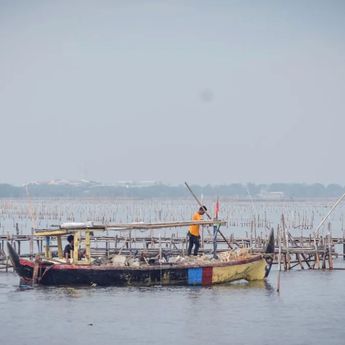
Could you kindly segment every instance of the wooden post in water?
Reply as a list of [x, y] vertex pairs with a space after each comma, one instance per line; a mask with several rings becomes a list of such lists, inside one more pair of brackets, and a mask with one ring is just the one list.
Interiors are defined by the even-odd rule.
[[281, 234], [279, 225], [278, 224], [277, 232], [278, 244], [279, 248], [278, 255], [278, 266], [277, 283], [277, 291], [279, 294], [280, 290], [280, 282], [281, 264]]
[[329, 269], [332, 270], [333, 270], [333, 264], [332, 247], [332, 237], [331, 224], [329, 221], [328, 226], [328, 236], [329, 240], [328, 245], [328, 257]]
[[31, 260], [33, 258], [33, 254], [34, 250], [33, 247], [34, 245], [33, 240], [34, 242], [33, 237], [33, 235], [34, 231], [32, 227], [31, 230], [31, 234], [29, 247], [30, 249], [29, 248], [30, 252], [30, 256]]
[[342, 225], [343, 241], [343, 260], [345, 260], [345, 235], [343, 221], [343, 217], [342, 219]]
[[256, 244], [257, 240], [257, 229], [255, 219], [255, 215], [254, 217], [253, 225], [254, 229], [254, 233], [255, 247], [257, 246], [257, 242]]
[[286, 250], [286, 252], [284, 255], [284, 266], [285, 270], [290, 270], [291, 266], [290, 262], [289, 247], [289, 242], [287, 230], [285, 222], [284, 214], [283, 213], [281, 217], [282, 227], [282, 231], [283, 233]]
[[9, 264], [9, 255], [6, 255], [5, 271], [7, 273], [8, 272]]
[[327, 255], [326, 249], [326, 245], [325, 240], [322, 236], [322, 246], [323, 250], [322, 263], [322, 269], [326, 269], [326, 253]]
[[314, 234], [314, 243], [315, 253], [315, 257], [314, 268], [320, 269], [320, 260], [318, 250], [318, 244], [316, 238], [316, 231]]

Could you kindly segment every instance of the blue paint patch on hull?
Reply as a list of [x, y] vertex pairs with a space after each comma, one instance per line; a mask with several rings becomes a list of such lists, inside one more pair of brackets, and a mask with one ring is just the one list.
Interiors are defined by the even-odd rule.
[[188, 269], [188, 285], [201, 285], [202, 283], [202, 268], [192, 268]]

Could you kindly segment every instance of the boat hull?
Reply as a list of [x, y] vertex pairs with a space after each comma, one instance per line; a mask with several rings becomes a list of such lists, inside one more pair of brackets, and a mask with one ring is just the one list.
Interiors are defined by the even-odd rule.
[[[117, 286], [141, 286], [164, 285], [206, 285], [219, 284], [244, 279], [248, 281], [257, 280], [262, 280], [266, 277], [267, 264], [260, 254], [246, 259], [211, 265], [206, 265], [202, 266], [198, 265], [156, 265], [140, 267], [120, 267], [104, 266], [55, 264], [51, 265], [41, 262], [38, 267], [36, 280], [38, 284], [54, 286], [60, 285]], [[35, 262], [20, 258], [19, 263], [15, 268], [16, 272], [23, 278], [28, 281], [33, 281]]]
[[248, 281], [263, 280], [268, 276], [273, 262], [274, 248], [274, 235], [272, 229], [265, 253], [265, 258], [261, 255], [251, 255], [225, 262], [215, 261], [203, 264], [198, 263], [182, 264], [177, 264], [147, 265], [136, 267], [121, 267], [110, 265], [79, 265], [54, 263], [37, 259], [34, 261], [20, 258], [10, 243], [7, 243], [9, 255], [14, 268], [18, 275], [28, 283], [34, 283], [53, 286], [63, 285], [98, 286], [141, 286], [164, 285], [201, 285], [206, 286], [214, 284], [220, 284], [243, 279]]

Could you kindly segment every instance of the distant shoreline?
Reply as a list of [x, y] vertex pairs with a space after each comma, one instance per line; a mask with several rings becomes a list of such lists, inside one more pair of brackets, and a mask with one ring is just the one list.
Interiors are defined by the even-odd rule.
[[[158, 183], [143, 186], [137, 185], [105, 185], [94, 182], [83, 182], [79, 184], [61, 184], [39, 183], [30, 184], [23, 186], [16, 186], [9, 184], [0, 184], [0, 198], [27, 198], [25, 197], [38, 198], [110, 198], [133, 199], [162, 198], [189, 198], [190, 194], [183, 184], [174, 186]], [[303, 200], [332, 198], [336, 198], [342, 195], [345, 191], [345, 187], [335, 184], [325, 185], [317, 183], [313, 184], [293, 183], [255, 184], [251, 183], [245, 184], [237, 184], [209, 185], [204, 186], [198, 185], [192, 185], [194, 192], [207, 198], [214, 198], [218, 196], [224, 199], [239, 200], [281, 201], [288, 200]]]

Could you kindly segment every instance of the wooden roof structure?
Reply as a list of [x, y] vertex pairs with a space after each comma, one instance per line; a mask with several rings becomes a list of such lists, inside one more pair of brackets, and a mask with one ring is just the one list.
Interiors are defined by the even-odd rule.
[[36, 229], [33, 235], [40, 236], [60, 236], [72, 233], [83, 230], [96, 231], [116, 231], [145, 230], [158, 229], [169, 228], [186, 227], [191, 225], [212, 226], [217, 225], [215, 226], [227, 225], [226, 221], [220, 220], [202, 220], [200, 221], [178, 221], [170, 222], [148, 223], [141, 222], [127, 223], [119, 223], [99, 224], [91, 222], [83, 223], [65, 223], [61, 224], [58, 228], [52, 229]]

